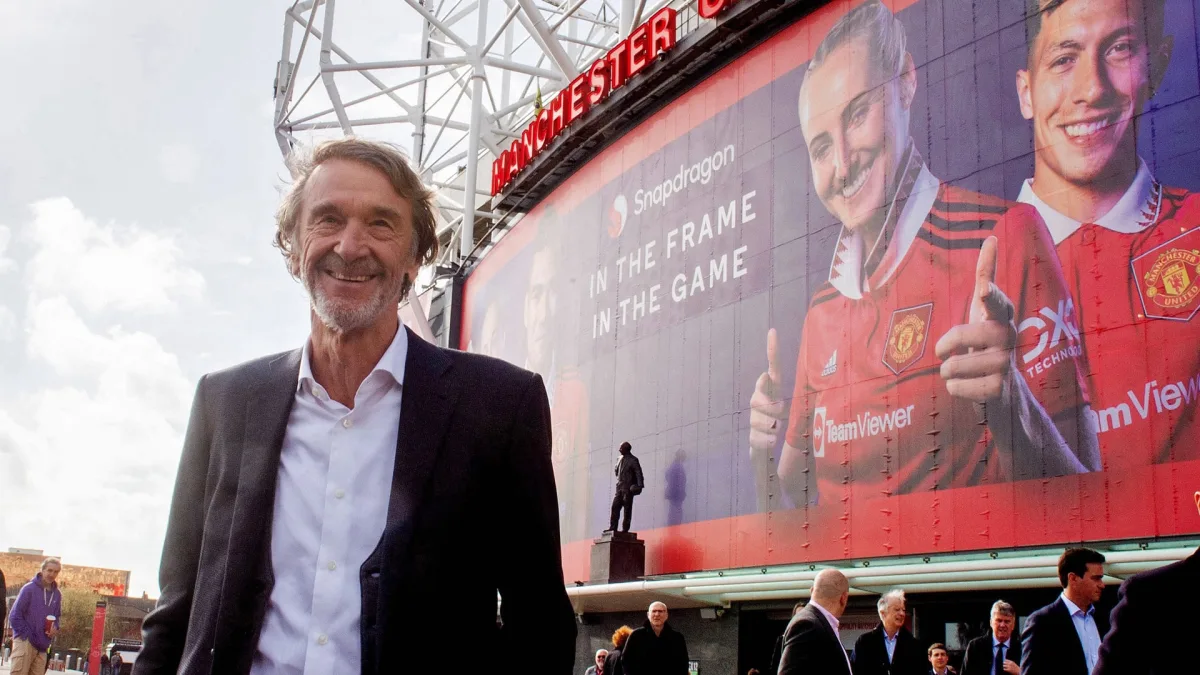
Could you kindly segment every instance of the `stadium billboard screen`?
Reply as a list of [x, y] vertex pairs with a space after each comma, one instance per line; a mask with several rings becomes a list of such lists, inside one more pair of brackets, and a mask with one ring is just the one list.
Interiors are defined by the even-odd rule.
[[628, 440], [641, 460], [648, 487], [634, 502], [634, 527], [648, 543], [647, 573], [1168, 536], [1199, 531], [1189, 497], [1200, 485], [1200, 199], [1200, 79], [1196, 46], [1197, 0], [1072, 0], [1033, 12], [1023, 0], [830, 2], [714, 74], [602, 151], [531, 211], [478, 266], [467, 281], [462, 347], [500, 357], [543, 374], [551, 404], [566, 579], [586, 579], [589, 541], [608, 526], [618, 445]]

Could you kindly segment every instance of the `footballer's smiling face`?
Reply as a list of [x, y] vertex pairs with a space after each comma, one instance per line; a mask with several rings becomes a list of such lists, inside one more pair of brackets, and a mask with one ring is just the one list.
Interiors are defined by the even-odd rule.
[[[1084, 185], [1111, 180], [1129, 181], [1136, 168], [1136, 116], [1141, 113], [1169, 60], [1172, 41], [1159, 35], [1161, 28], [1149, 28], [1142, 0], [1069, 0], [1051, 11], [1042, 13], [1042, 27], [1030, 50], [1028, 69], [1018, 72], [1017, 85], [1022, 115], [1032, 121], [1039, 177], [1047, 170], [1072, 185]], [[1124, 183], [1112, 188], [1124, 190]]]
[[865, 38], [856, 37], [831, 50], [822, 63], [807, 74], [799, 96], [799, 116], [804, 137], [808, 147], [814, 185], [819, 197], [829, 212], [837, 217], [847, 229], [869, 235], [882, 225], [901, 158], [909, 142], [909, 110], [915, 90], [916, 79], [910, 56], [906, 53], [899, 78], [895, 73], [880, 73], [873, 50]]

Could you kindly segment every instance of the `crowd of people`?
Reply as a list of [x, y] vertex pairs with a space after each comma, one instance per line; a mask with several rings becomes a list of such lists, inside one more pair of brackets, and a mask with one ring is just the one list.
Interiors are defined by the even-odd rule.
[[[950, 667], [950, 651], [942, 641], [925, 646], [909, 629], [907, 599], [903, 589], [890, 590], [877, 598], [878, 625], [855, 640], [852, 650], [846, 650], [840, 634], [840, 620], [850, 602], [850, 580], [839, 569], [823, 569], [814, 579], [809, 600], [797, 603], [785, 632], [777, 639], [767, 674], [752, 668], [747, 675], [1145, 675], [1162, 675], [1189, 672], [1183, 650], [1171, 648], [1183, 644], [1192, 619], [1185, 614], [1197, 593], [1194, 582], [1200, 578], [1200, 550], [1183, 561], [1130, 577], [1120, 587], [1118, 603], [1108, 617], [1096, 611], [1106, 584], [1105, 555], [1085, 547], [1066, 548], [1057, 562], [1057, 575], [1062, 591], [1054, 601], [1030, 614], [1019, 633], [1017, 609], [1005, 600], [996, 600], [991, 607], [987, 632], [966, 644], [960, 669]], [[611, 649], [599, 649], [584, 675], [685, 675], [690, 671], [685, 637], [667, 623], [668, 609], [664, 602], [651, 603], [645, 624], [636, 630], [624, 625], [612, 634]], [[1193, 496], [1200, 512], [1200, 491]]]
[[[1119, 602], [1107, 617], [1096, 610], [1105, 586], [1105, 555], [1086, 547], [1068, 548], [1059, 558], [1057, 570], [1062, 592], [1054, 601], [1029, 615], [1018, 637], [1016, 609], [1005, 600], [997, 600], [991, 607], [988, 633], [967, 643], [960, 675], [1144, 675], [1192, 672], [1181, 649], [1193, 620], [1184, 614], [1196, 595], [1194, 580], [1200, 579], [1200, 551], [1182, 561], [1128, 578], [1119, 589]], [[878, 598], [879, 625], [856, 639], [852, 652], [845, 651], [839, 632], [839, 621], [849, 601], [850, 580], [837, 569], [825, 569], [816, 576], [808, 603], [797, 605], [771, 664], [771, 672], [786, 675], [817, 673], [836, 675], [958, 675], [949, 665], [949, 651], [940, 641], [923, 648], [917, 638], [906, 628], [907, 610], [904, 591], [896, 588]], [[1194, 497], [1200, 512], [1200, 491]]]

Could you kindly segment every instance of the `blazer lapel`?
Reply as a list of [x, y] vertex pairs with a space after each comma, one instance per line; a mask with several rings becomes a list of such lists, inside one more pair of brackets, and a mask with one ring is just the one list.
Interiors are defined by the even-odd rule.
[[[842, 659], [845, 660], [844, 649], [839, 639], [832, 626], [821, 611], [810, 605], [807, 609], [811, 608], [816, 621], [820, 623], [829, 638], [842, 653]], [[846, 672], [849, 672], [848, 665]]]
[[[234, 605], [241, 620], [254, 620], [256, 612], [247, 610], [260, 600], [264, 607], [270, 584], [270, 534], [281, 449], [296, 391], [302, 350], [296, 350], [282, 355], [269, 363], [264, 377], [253, 387], [246, 405], [246, 415], [238, 483], [231, 528], [229, 553], [222, 606]], [[247, 582], [258, 582], [248, 588]]]
[[384, 541], [386, 552], [406, 560], [412, 534], [413, 523], [451, 418], [457, 393], [451, 378], [445, 376], [452, 364], [444, 353], [404, 328], [408, 333], [408, 348], [405, 368], [397, 447]]

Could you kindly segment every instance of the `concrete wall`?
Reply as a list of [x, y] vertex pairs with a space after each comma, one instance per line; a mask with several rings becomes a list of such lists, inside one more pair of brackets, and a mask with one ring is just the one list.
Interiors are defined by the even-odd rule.
[[[738, 649], [738, 617], [735, 609], [727, 610], [723, 616], [715, 620], [701, 620], [699, 609], [671, 610], [668, 621], [672, 627], [682, 633], [686, 639], [690, 659], [700, 661], [700, 675], [735, 675], [737, 669]], [[612, 633], [623, 624], [635, 628], [641, 627], [647, 619], [644, 612], [592, 615], [587, 616], [588, 621], [597, 621], [578, 626], [576, 654], [576, 672], [580, 675], [592, 664], [596, 650], [602, 648], [610, 649]]]

